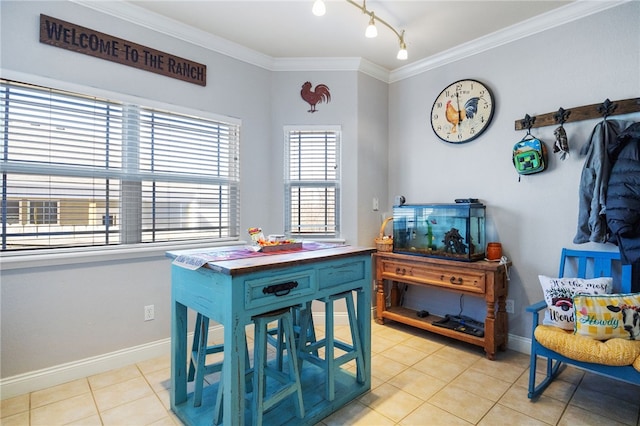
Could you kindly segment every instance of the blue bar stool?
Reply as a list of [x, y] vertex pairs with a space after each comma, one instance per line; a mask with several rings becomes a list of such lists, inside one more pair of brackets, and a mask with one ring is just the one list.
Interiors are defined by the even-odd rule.
[[[325, 398], [332, 402], [335, 397], [335, 384], [336, 374], [342, 365], [352, 360], [356, 360], [356, 378], [358, 383], [364, 383], [364, 358], [353, 298], [352, 292], [348, 291], [326, 297], [319, 300], [325, 303], [325, 337], [314, 342], [305, 342], [302, 337], [299, 341], [299, 348], [300, 366], [306, 360], [325, 369], [326, 384], [325, 389]], [[352, 344], [335, 339], [334, 332], [334, 302], [343, 298], [346, 304]], [[324, 359], [318, 355], [318, 349], [325, 347]], [[342, 350], [345, 354], [335, 357], [335, 348]], [[303, 318], [303, 324], [307, 322]]]
[[[194, 407], [199, 407], [202, 403], [202, 396], [204, 385], [204, 376], [222, 371], [223, 360], [210, 364], [206, 364], [206, 359], [207, 355], [219, 353], [223, 353], [224, 349], [224, 344], [208, 345], [207, 340], [208, 340], [209, 318], [199, 313], [196, 315], [196, 321], [191, 354], [188, 372], [187, 381], [195, 381], [193, 401]], [[251, 376], [252, 370], [248, 368], [246, 374], [248, 391], [251, 391]], [[215, 419], [221, 418], [222, 408], [221, 403], [216, 405], [216, 410]], [[222, 390], [222, 376], [221, 374], [218, 392], [218, 398], [221, 402]], [[250, 366], [248, 348], [245, 353], [245, 361], [247, 366]]]
[[[262, 425], [263, 414], [272, 407], [289, 396], [294, 397], [294, 405], [299, 418], [304, 418], [304, 408], [300, 376], [298, 366], [295, 338], [292, 311], [290, 307], [252, 316], [255, 326], [254, 345], [253, 394], [252, 409], [254, 425]], [[282, 334], [280, 341], [284, 343], [284, 349], [287, 353], [288, 374], [276, 367], [272, 367], [267, 364], [267, 338], [270, 323], [275, 321], [280, 325], [279, 330]], [[268, 377], [276, 380], [281, 386], [276, 390], [266, 395]]]
[[[303, 305], [295, 306], [291, 308], [292, 312], [294, 334], [296, 340], [305, 343], [310, 342], [312, 343], [316, 341], [315, 328], [313, 321], [312, 310], [312, 302], [308, 301]], [[267, 342], [275, 348], [276, 352], [276, 360], [278, 369], [282, 371], [285, 346], [283, 338], [283, 330], [281, 321], [278, 321], [276, 326], [268, 329], [267, 334]], [[302, 336], [300, 334], [301, 330], [306, 330], [306, 333]]]

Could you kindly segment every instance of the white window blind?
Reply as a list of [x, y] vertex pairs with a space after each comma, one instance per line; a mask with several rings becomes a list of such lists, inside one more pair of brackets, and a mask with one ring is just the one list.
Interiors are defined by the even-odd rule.
[[2, 176], [2, 250], [93, 246], [238, 237], [239, 125], [117, 102], [13, 82], [0, 80], [0, 121], [3, 127], [3, 147], [0, 164]]
[[285, 135], [285, 233], [292, 236], [307, 237], [338, 237], [340, 230], [339, 222], [340, 212], [340, 172], [339, 168], [340, 132], [339, 128], [326, 128], [322, 129], [298, 127], [293, 129], [286, 127]]

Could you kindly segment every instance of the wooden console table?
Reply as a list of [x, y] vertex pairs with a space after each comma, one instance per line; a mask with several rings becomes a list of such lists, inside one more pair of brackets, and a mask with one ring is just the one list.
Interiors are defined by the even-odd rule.
[[[479, 346], [484, 348], [487, 358], [493, 360], [497, 349], [506, 350], [508, 327], [507, 315], [505, 308], [507, 292], [507, 282], [506, 269], [511, 263], [505, 265], [487, 261], [464, 262], [419, 256], [382, 252], [376, 252], [374, 256], [377, 289], [376, 294], [376, 322], [383, 325], [386, 318]], [[487, 306], [484, 337], [480, 337], [433, 325], [440, 317], [433, 315], [420, 318], [415, 310], [399, 306], [398, 282], [424, 287], [435, 288], [476, 297], [484, 297]], [[385, 286], [385, 279], [392, 282], [389, 296], [390, 306], [386, 304], [387, 296]]]

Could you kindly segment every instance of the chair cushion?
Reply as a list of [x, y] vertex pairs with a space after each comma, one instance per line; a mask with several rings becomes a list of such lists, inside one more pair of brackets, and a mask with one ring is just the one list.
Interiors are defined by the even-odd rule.
[[539, 275], [539, 279], [548, 308], [542, 324], [551, 325], [567, 330], [574, 331], [574, 324], [575, 316], [573, 306], [573, 297], [577, 294], [609, 294], [612, 290], [612, 277], [604, 277], [591, 279], [575, 278], [555, 278]]
[[600, 340], [604, 340], [616, 337], [634, 340], [640, 340], [640, 293], [625, 294], [599, 295], [594, 296], [578, 295], [574, 298], [574, 307], [576, 314], [575, 333]]
[[552, 326], [540, 325], [535, 328], [534, 335], [537, 341], [545, 347], [574, 360], [613, 366], [618, 366], [633, 365], [640, 372], [640, 361], [637, 360], [640, 356], [640, 341], [634, 341], [626, 339], [614, 338], [604, 341], [600, 341]]

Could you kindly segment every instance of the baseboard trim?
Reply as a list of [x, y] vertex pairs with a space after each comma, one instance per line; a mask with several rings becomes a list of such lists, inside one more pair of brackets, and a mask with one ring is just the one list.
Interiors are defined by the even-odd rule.
[[[0, 380], [0, 399], [5, 399], [33, 392], [75, 380], [91, 376], [122, 367], [169, 354], [171, 350], [171, 338], [161, 340], [109, 353], [14, 376]], [[507, 348], [518, 352], [530, 354], [531, 339], [509, 334]], [[220, 324], [210, 328], [209, 334], [210, 338], [219, 341], [223, 339], [223, 328]], [[334, 324], [339, 325], [348, 325], [348, 317], [346, 313], [336, 312], [334, 318]], [[314, 313], [314, 323], [319, 324], [324, 324], [325, 317], [324, 312]], [[188, 338], [189, 346], [194, 333], [189, 333]]]
[[5, 399], [32, 392], [98, 374], [170, 353], [171, 339], [169, 338], [101, 355], [67, 363], [6, 378], [0, 379], [0, 399]]
[[530, 355], [531, 351], [531, 339], [520, 336], [514, 335], [509, 334], [508, 337], [507, 348], [511, 350], [525, 354]]

